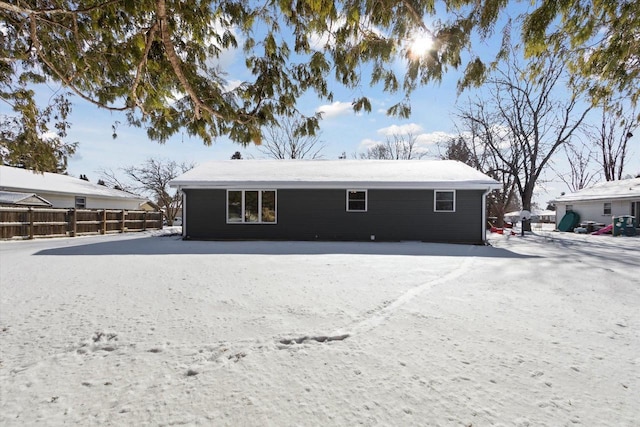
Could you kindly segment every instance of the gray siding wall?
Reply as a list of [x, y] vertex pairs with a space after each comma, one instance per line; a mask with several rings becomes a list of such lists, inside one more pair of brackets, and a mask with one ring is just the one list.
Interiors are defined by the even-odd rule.
[[456, 212], [434, 212], [434, 190], [368, 190], [368, 212], [346, 212], [346, 190], [277, 190], [277, 224], [226, 224], [226, 190], [204, 190], [186, 189], [186, 224], [185, 237], [196, 239], [260, 239], [311, 240], [370, 240], [370, 235], [375, 235], [375, 239], [384, 241], [415, 240], [434, 242], [482, 243], [482, 190], [456, 190]]

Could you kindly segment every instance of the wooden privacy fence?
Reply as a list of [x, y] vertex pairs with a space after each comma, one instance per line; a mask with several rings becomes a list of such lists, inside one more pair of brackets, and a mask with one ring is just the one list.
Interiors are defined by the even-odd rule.
[[122, 233], [129, 231], [144, 231], [150, 229], [161, 229], [163, 225], [163, 212], [115, 210], [105, 209], [72, 209], [25, 207], [0, 207], [0, 239], [7, 239], [16, 238], [31, 239], [39, 237], [57, 237], [93, 234]]

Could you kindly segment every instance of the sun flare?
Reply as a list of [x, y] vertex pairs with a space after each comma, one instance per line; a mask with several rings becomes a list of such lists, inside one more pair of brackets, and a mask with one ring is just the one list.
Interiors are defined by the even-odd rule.
[[418, 36], [411, 41], [409, 49], [412, 57], [416, 58], [425, 56], [434, 46], [434, 41], [432, 36], [428, 34], [424, 34], [419, 36]]

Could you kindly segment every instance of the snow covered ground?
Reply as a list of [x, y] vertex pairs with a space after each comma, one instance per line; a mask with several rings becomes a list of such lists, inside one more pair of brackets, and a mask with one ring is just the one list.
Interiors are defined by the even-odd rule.
[[417, 243], [241, 242], [200, 242], [149, 233], [0, 243], [0, 425], [261, 425], [374, 425], [637, 426], [640, 422], [640, 238], [580, 235], [539, 232], [525, 237], [492, 235], [490, 247]]

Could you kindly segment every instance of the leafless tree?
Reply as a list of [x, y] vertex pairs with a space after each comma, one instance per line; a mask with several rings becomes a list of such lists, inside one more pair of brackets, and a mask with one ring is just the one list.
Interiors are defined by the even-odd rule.
[[409, 160], [422, 158], [428, 154], [426, 151], [420, 150], [417, 144], [417, 136], [410, 132], [406, 133], [396, 134], [386, 138], [386, 142], [377, 144], [369, 148], [366, 153], [362, 153], [358, 156], [362, 159], [400, 160]]
[[300, 119], [285, 117], [279, 119], [279, 125], [267, 128], [262, 144], [259, 148], [259, 151], [270, 158], [277, 159], [302, 159], [306, 158], [315, 159], [323, 158], [321, 152], [326, 146], [320, 141], [320, 134], [310, 135], [300, 131], [306, 122]]
[[598, 159], [602, 168], [606, 181], [622, 180], [625, 163], [628, 154], [628, 143], [633, 134], [640, 126], [640, 117], [635, 108], [631, 111], [622, 111], [618, 109], [609, 108], [607, 104], [602, 109], [602, 118], [599, 129], [595, 133], [595, 138], [601, 155]]
[[592, 168], [595, 158], [595, 154], [591, 147], [587, 144], [581, 143], [576, 144], [567, 144], [563, 147], [566, 157], [566, 162], [569, 166], [569, 172], [562, 172], [555, 166], [550, 164], [552, 168], [562, 182], [573, 192], [580, 190], [589, 186], [598, 180], [600, 174]]
[[[524, 209], [531, 210], [534, 191], [541, 175], [558, 149], [571, 141], [574, 134], [581, 126], [590, 107], [580, 107], [578, 92], [562, 85], [566, 76], [564, 68], [559, 58], [550, 53], [543, 59], [521, 66], [515, 55], [489, 79], [489, 95], [470, 103], [462, 113], [464, 119], [478, 124], [481, 128], [496, 130], [488, 133], [496, 137], [484, 140], [488, 150], [499, 159], [504, 172], [512, 175]], [[561, 99], [555, 99], [554, 94], [563, 89], [569, 93]], [[536, 71], [536, 78], [530, 78], [532, 66]], [[525, 227], [530, 230], [530, 224], [526, 223]]]
[[[187, 163], [178, 163], [174, 161], [163, 160], [150, 158], [141, 165], [122, 168], [123, 174], [133, 183], [120, 188], [126, 191], [131, 190], [139, 192], [146, 195], [155, 200], [160, 207], [164, 210], [168, 225], [173, 225], [174, 220], [182, 210], [182, 196], [180, 192], [169, 187], [169, 182], [181, 174], [193, 168], [195, 164]], [[111, 184], [115, 182], [117, 186], [122, 186], [122, 180], [119, 180], [112, 171], [102, 171], [103, 178], [107, 183]]]
[[116, 172], [111, 169], [101, 169], [95, 172], [98, 173], [101, 178], [100, 178], [106, 186], [123, 191], [134, 193], [135, 190], [133, 185], [124, 181]]
[[439, 156], [443, 159], [458, 160], [490, 176], [502, 184], [502, 188], [491, 192], [487, 197], [488, 217], [496, 217], [496, 225], [501, 228], [504, 224], [504, 217], [505, 213], [518, 209], [519, 200], [516, 191], [515, 179], [502, 162], [502, 159], [489, 149], [485, 140], [499, 138], [496, 134], [497, 130], [489, 126], [482, 126], [478, 121], [466, 120], [463, 116], [462, 126], [466, 127], [464, 132], [459, 132], [459, 135], [444, 142], [444, 153]]

